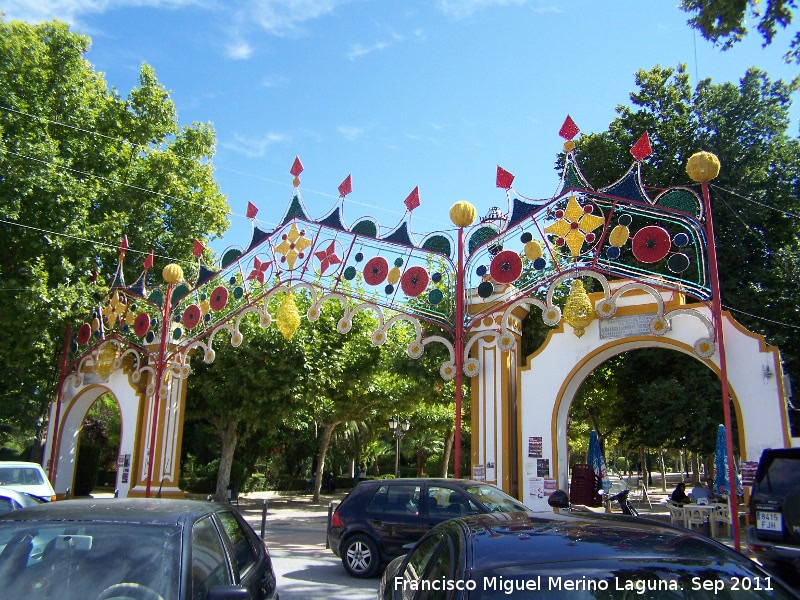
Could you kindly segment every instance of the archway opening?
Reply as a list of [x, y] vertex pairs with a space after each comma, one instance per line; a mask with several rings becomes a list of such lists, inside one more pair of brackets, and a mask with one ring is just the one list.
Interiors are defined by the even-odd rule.
[[116, 485], [118, 468], [117, 459], [120, 453], [121, 429], [121, 413], [117, 401], [111, 393], [104, 393], [93, 402], [84, 416], [79, 437], [78, 452], [74, 480], [74, 496], [87, 496], [101, 492], [113, 492]]

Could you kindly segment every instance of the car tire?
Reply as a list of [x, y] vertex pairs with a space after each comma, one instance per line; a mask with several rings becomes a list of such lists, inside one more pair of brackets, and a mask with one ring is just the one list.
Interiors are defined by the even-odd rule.
[[343, 546], [341, 554], [342, 562], [345, 569], [351, 576], [358, 578], [367, 578], [374, 577], [377, 573], [381, 563], [378, 547], [374, 540], [365, 535], [357, 534], [348, 538]]

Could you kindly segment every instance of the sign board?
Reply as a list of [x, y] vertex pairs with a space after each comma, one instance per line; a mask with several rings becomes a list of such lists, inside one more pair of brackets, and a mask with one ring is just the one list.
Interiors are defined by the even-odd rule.
[[[656, 314], [647, 313], [643, 314], [615, 317], [607, 319], [600, 319], [599, 324], [599, 335], [600, 339], [614, 339], [638, 335], [651, 335], [650, 322]], [[667, 320], [667, 331], [671, 330], [671, 322]]]
[[747, 486], [752, 486], [754, 483], [756, 471], [758, 466], [758, 462], [743, 462], [740, 464], [742, 485]]
[[482, 465], [474, 465], [473, 470], [472, 479], [476, 481], [486, 481], [485, 467]]

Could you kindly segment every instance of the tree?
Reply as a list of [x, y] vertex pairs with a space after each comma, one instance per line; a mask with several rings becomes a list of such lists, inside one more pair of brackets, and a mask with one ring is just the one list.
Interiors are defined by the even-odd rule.
[[[746, 22], [749, 18], [758, 23], [757, 28], [764, 41], [764, 46], [770, 45], [779, 28], [784, 29], [791, 25], [796, 5], [795, 0], [769, 0], [763, 3], [758, 0], [715, 1], [709, 0], [682, 0], [681, 7], [685, 12], [695, 14], [688, 22], [694, 28], [701, 32], [705, 39], [716, 44], [721, 44], [724, 51], [742, 40], [748, 32]], [[800, 64], [800, 33], [795, 33], [788, 52], [784, 55], [785, 62], [794, 62]]]
[[795, 217], [800, 211], [800, 198], [796, 192], [800, 183], [800, 141], [789, 136], [792, 85], [770, 80], [766, 73], [751, 67], [738, 83], [715, 84], [705, 79], [692, 91], [684, 65], [673, 68], [656, 67], [636, 73], [635, 81], [638, 89], [630, 94], [631, 106], [617, 106], [618, 115], [605, 132], [581, 137], [578, 147], [578, 161], [588, 181], [602, 187], [622, 175], [619, 165], [631, 162], [627, 150], [647, 130], [655, 153], [642, 163], [643, 181], [653, 186], [653, 195], [670, 186], [691, 184], [685, 172], [687, 158], [701, 149], [717, 154], [722, 166], [721, 174], [710, 183], [723, 305], [748, 329], [760, 333], [781, 350], [786, 369], [795, 381], [800, 380], [800, 336], [795, 335], [800, 313], [796, 298], [800, 296], [797, 266], [800, 262], [800, 225]]
[[[116, 268], [119, 243], [127, 234], [130, 258], [136, 249], [155, 252], [157, 264], [185, 260], [184, 272], [196, 270], [197, 260], [191, 260], [193, 239], [204, 241], [223, 234], [227, 227], [228, 205], [213, 178], [214, 131], [205, 123], [179, 128], [175, 106], [150, 66], [142, 64], [138, 86], [123, 99], [83, 57], [90, 45], [90, 38], [70, 32], [66, 25], [55, 21], [34, 26], [19, 22], [0, 22], [0, 228], [4, 250], [0, 259], [0, 295], [4, 308], [0, 317], [0, 423], [30, 430], [54, 396], [66, 323], [81, 320], [106, 289]], [[93, 273], [102, 273], [93, 286]]]

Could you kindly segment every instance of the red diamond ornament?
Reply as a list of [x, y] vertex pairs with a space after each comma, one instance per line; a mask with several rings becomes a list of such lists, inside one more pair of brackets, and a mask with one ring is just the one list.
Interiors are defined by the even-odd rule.
[[567, 140], [570, 140], [575, 137], [580, 130], [572, 119], [568, 114], [559, 131], [559, 136]]
[[408, 196], [404, 201], [404, 203], [408, 211], [412, 211], [420, 205], [420, 199], [418, 185]]
[[496, 187], [508, 190], [511, 188], [515, 176], [509, 172], [505, 170], [499, 166], [497, 166], [496, 183]]
[[638, 162], [651, 155], [652, 151], [648, 134], [646, 131], [633, 146], [630, 151], [633, 156]]
[[298, 177], [303, 172], [304, 168], [298, 156], [296, 156], [291, 169], [290, 172], [294, 177]]

